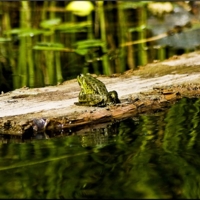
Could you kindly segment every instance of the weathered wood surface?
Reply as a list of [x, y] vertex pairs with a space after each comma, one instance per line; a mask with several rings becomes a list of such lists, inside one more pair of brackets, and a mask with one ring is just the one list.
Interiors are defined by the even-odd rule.
[[105, 83], [109, 91], [116, 90], [122, 103], [120, 104], [102, 108], [95, 107], [77, 106], [73, 103], [78, 101], [78, 96], [80, 89], [76, 80], [67, 81], [57, 86], [52, 86], [41, 88], [35, 88], [31, 89], [27, 88], [22, 88], [0, 95], [0, 133], [7, 134], [14, 134], [18, 135], [22, 134], [27, 130], [31, 130], [33, 127], [33, 119], [45, 119], [47, 123], [46, 128], [52, 129], [61, 128], [70, 128], [91, 123], [107, 122], [112, 120], [116, 120], [129, 117], [150, 110], [161, 110], [178, 99], [185, 96], [190, 97], [198, 97], [200, 94], [200, 52], [195, 52], [168, 60], [163, 62], [150, 64], [135, 72], [128, 71], [122, 75], [118, 75], [110, 77], [98, 77], [101, 81]]

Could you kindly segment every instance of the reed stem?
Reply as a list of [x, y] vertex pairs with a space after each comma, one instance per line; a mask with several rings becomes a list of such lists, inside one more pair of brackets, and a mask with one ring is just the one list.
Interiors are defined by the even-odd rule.
[[[126, 41], [125, 37], [126, 27], [126, 22], [124, 18], [123, 8], [122, 4], [124, 3], [122, 2], [117, 2], [118, 10], [118, 14], [119, 30], [119, 34], [118, 36], [119, 44], [124, 44]], [[127, 47], [121, 47], [120, 49], [120, 53], [119, 68], [119, 72], [123, 72], [125, 70], [126, 62], [126, 50], [125, 48]]]
[[[138, 9], [139, 13], [138, 17], [139, 19], [139, 27], [144, 27], [144, 29], [142, 29], [139, 31], [138, 40], [142, 40], [146, 38], [146, 29], [145, 25], [147, 20], [146, 11], [144, 7], [145, 6], [142, 6]], [[137, 64], [142, 65], [148, 64], [147, 63], [148, 61], [147, 57], [147, 53], [146, 48], [147, 50], [146, 43], [141, 43], [139, 44], [138, 45], [139, 53], [138, 57], [139, 59], [139, 63]]]
[[105, 19], [104, 12], [103, 1], [96, 1], [99, 14], [100, 23], [101, 39], [103, 43], [102, 48], [103, 53], [106, 53], [102, 56], [103, 64], [103, 73], [106, 75], [110, 75], [111, 73], [107, 51], [107, 43], [106, 32]]

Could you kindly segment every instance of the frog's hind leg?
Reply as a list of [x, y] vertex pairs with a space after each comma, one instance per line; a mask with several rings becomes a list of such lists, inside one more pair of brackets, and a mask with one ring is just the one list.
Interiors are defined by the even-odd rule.
[[115, 91], [110, 91], [109, 94], [109, 101], [115, 104], [118, 103], [120, 103], [120, 101], [118, 97], [118, 93], [114, 90]]
[[104, 96], [103, 96], [96, 94], [81, 94], [79, 97], [79, 103], [75, 105], [79, 105], [92, 106], [105, 106], [103, 105], [104, 103]]

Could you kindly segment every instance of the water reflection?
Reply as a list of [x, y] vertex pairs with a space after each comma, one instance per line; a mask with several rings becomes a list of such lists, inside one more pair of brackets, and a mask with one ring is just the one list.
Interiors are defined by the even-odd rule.
[[70, 133], [72, 135], [65, 135], [53, 138], [40, 140], [33, 140], [26, 142], [11, 142], [6, 144], [2, 143], [0, 147], [0, 182], [1, 186], [0, 191], [0, 198], [95, 198], [190, 198], [200, 198], [200, 174], [199, 170], [200, 164], [200, 140], [199, 136], [200, 124], [200, 100], [183, 98], [168, 110], [164, 112], [150, 115], [142, 115], [138, 118], [130, 118], [119, 123], [109, 124], [95, 130], [94, 127]]

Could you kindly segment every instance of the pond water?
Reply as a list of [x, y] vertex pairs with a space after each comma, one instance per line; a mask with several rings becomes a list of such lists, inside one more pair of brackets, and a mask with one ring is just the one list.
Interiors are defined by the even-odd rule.
[[39, 199], [56, 198], [113, 198], [117, 199], [126, 198], [200, 198], [200, 107], [200, 99], [191, 99], [183, 98], [169, 109], [163, 112], [146, 115], [144, 114], [137, 117], [133, 117], [120, 122], [107, 125], [107, 127], [100, 128], [95, 130], [94, 127], [67, 135], [56, 137], [50, 139], [34, 140], [29, 140], [22, 142], [18, 142], [11, 140], [6, 143], [1, 142], [0, 149], [0, 178], [0, 198], [35, 198]]

